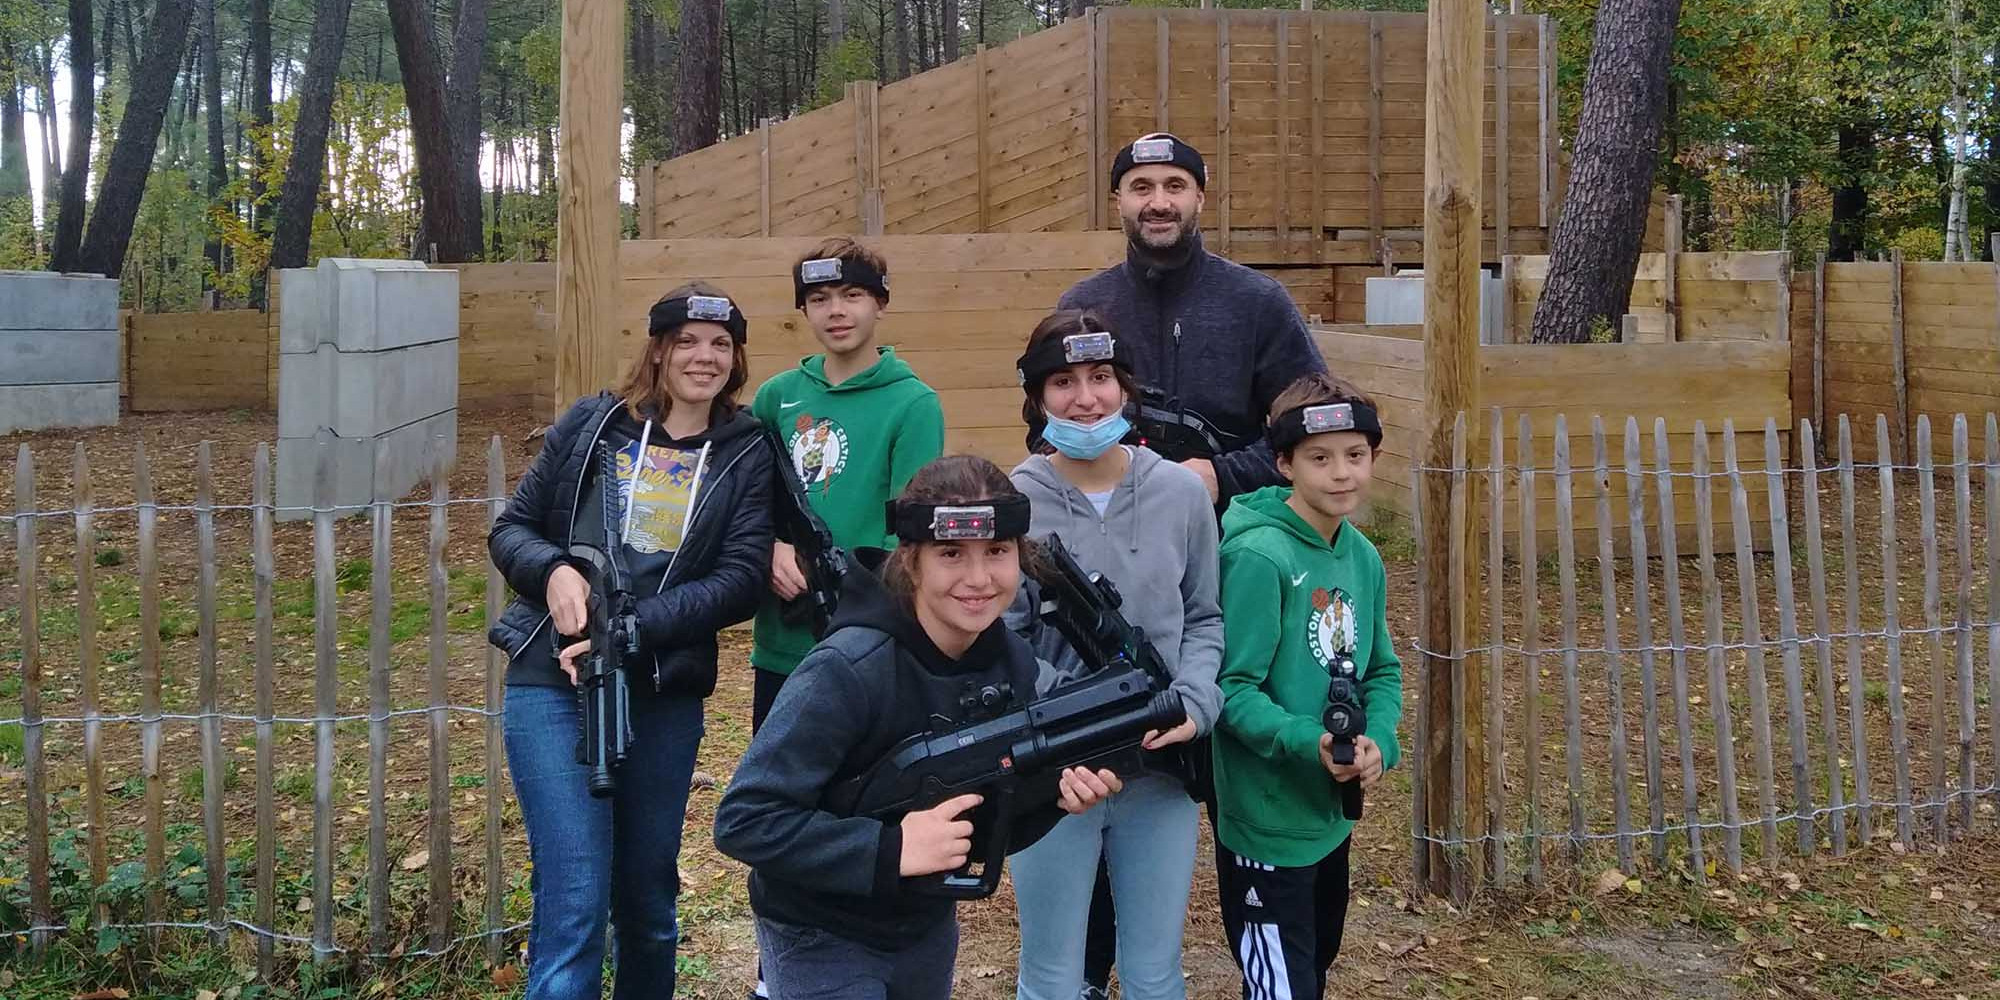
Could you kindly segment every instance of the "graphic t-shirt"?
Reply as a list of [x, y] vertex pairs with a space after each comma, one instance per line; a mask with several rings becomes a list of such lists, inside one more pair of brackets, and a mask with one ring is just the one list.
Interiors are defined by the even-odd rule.
[[676, 551], [681, 544], [702, 456], [700, 450], [648, 443], [643, 463], [638, 465], [640, 444], [637, 440], [629, 442], [615, 454], [621, 502], [628, 513], [629, 524], [622, 527], [625, 543], [631, 551], [641, 557]]

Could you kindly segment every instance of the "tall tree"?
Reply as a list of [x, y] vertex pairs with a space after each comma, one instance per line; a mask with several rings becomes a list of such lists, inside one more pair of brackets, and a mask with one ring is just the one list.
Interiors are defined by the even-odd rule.
[[15, 61], [16, 52], [10, 40], [0, 39], [0, 199], [26, 197], [29, 193], [28, 151], [26, 141], [24, 99]]
[[681, 20], [676, 52], [675, 112], [672, 129], [672, 155], [679, 156], [711, 145], [718, 140], [720, 123], [721, 36], [722, 0], [684, 0], [681, 7]]
[[890, 0], [893, 11], [895, 57], [895, 79], [899, 80], [909, 76], [912, 71], [909, 0]]
[[[271, 212], [265, 204], [267, 192], [265, 151], [268, 147], [268, 134], [272, 121], [272, 0], [251, 0], [248, 25], [249, 85], [249, 119], [261, 140], [251, 144], [249, 198], [253, 231], [262, 236], [268, 236], [271, 230]], [[266, 271], [260, 268], [250, 276], [250, 306], [262, 309], [266, 302]]]
[[[422, 238], [436, 247], [437, 260], [455, 262], [479, 259], [482, 247], [477, 167], [477, 101], [478, 51], [470, 54], [473, 98], [454, 97], [439, 54], [428, 5], [424, 0], [389, 0], [388, 9], [410, 120], [422, 206]], [[460, 28], [476, 21], [476, 49], [484, 46], [485, 0], [461, 0]], [[468, 144], [454, 108], [468, 104], [473, 111]], [[455, 41], [463, 48], [466, 40], [455, 32]], [[419, 247], [419, 256], [427, 255], [428, 247]], [[468, 185], [475, 194], [466, 197]]]
[[291, 153], [280, 194], [274, 224], [269, 267], [275, 268], [298, 268], [306, 265], [318, 193], [325, 164], [327, 140], [337, 73], [345, 45], [351, 0], [318, 0], [305, 69], [297, 89], [298, 109], [291, 144]]
[[[221, 206], [223, 191], [227, 183], [227, 164], [224, 139], [219, 51], [220, 40], [217, 28], [216, 8], [218, 0], [200, 0], [202, 29], [202, 76], [207, 138], [207, 176], [206, 195], [211, 213]], [[204, 289], [212, 287], [224, 272], [224, 250], [219, 227], [212, 224], [204, 227], [207, 234], [204, 251], [210, 267], [204, 276]]]
[[958, 60], [960, 54], [960, 30], [958, 6], [958, 0], [941, 0], [941, 9], [939, 34], [942, 42], [943, 62], [948, 63]]
[[132, 75], [129, 94], [99, 192], [81, 247], [80, 266], [83, 271], [117, 277], [122, 270], [175, 78], [185, 48], [192, 11], [192, 0], [159, 0], [149, 25], [145, 50]]
[[1863, 252], [1868, 222], [1870, 176], [1875, 167], [1877, 139], [1873, 111], [1858, 67], [1863, 45], [1854, 26], [1855, 13], [1853, 0], [1831, 0], [1831, 28], [1836, 48], [1833, 67], [1837, 106], [1841, 115], [1836, 130], [1836, 148], [1828, 254], [1830, 261], [1853, 261]]
[[1587, 342], [1595, 320], [1601, 318], [1613, 328], [1628, 308], [1645, 226], [1664, 122], [1669, 64], [1681, 0], [1605, 0], [1598, 11], [1568, 190], [1552, 242], [1550, 269], [1532, 324], [1534, 342]]
[[646, 0], [631, 0], [628, 13], [631, 72], [628, 81], [633, 124], [632, 155], [636, 167], [642, 170], [645, 163], [663, 158], [669, 149], [667, 130], [668, 93], [662, 58], [662, 36], [666, 33], [652, 4]]
[[61, 179], [50, 268], [57, 271], [76, 270], [85, 214], [85, 200], [91, 165], [91, 151], [95, 106], [94, 74], [87, 69], [95, 66], [91, 0], [67, 0], [70, 41], [70, 131], [66, 164]]
[[[1985, 142], [1986, 154], [1986, 171], [1984, 185], [1984, 198], [1986, 209], [1987, 229], [1981, 250], [1986, 259], [2000, 261], [2000, 253], [1996, 253], [1994, 239], [2000, 236], [2000, 80], [1995, 80], [1990, 91], [1990, 102], [1987, 114]], [[2000, 39], [1995, 40], [1992, 50], [1992, 65], [2000, 70]]]
[[42, 181], [38, 193], [44, 206], [53, 205], [56, 187], [63, 169], [58, 136], [60, 127], [55, 95], [54, 42], [50, 41], [40, 47], [40, 75], [37, 82], [38, 102], [41, 124], [41, 148], [44, 159], [41, 175]]
[[462, 204], [461, 212], [471, 233], [473, 252], [465, 259], [477, 259], [483, 241], [482, 194], [479, 169], [481, 149], [481, 81], [488, 30], [488, 0], [458, 0], [455, 18], [451, 67], [447, 95], [456, 166], [456, 180]]

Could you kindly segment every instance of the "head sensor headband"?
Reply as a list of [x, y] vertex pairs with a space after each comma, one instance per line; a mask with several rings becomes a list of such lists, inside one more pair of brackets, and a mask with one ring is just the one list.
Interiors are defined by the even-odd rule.
[[803, 261], [794, 269], [795, 289], [795, 308], [803, 309], [810, 289], [818, 286], [839, 284], [855, 285], [869, 290], [886, 304], [889, 295], [887, 275], [875, 269], [869, 262], [857, 255], [845, 257], [817, 258]]
[[1310, 435], [1350, 430], [1363, 434], [1373, 448], [1379, 448], [1382, 440], [1382, 430], [1376, 410], [1363, 402], [1346, 402], [1300, 406], [1286, 411], [1268, 426], [1266, 436], [1275, 453], [1286, 454]]
[[1204, 159], [1198, 151], [1183, 141], [1168, 133], [1153, 133], [1139, 138], [1120, 151], [1114, 161], [1110, 176], [1112, 190], [1116, 191], [1124, 175], [1135, 167], [1158, 164], [1172, 165], [1187, 171], [1193, 178], [1197, 187], [1205, 190], [1207, 176]]
[[722, 325], [737, 344], [747, 344], [747, 320], [732, 300], [724, 296], [698, 295], [685, 295], [661, 300], [652, 307], [649, 314], [649, 335], [657, 336], [676, 332], [689, 321], [713, 322]]
[[900, 541], [911, 543], [974, 540], [1004, 540], [1022, 537], [1027, 533], [1030, 521], [1030, 503], [1024, 495], [1015, 495], [965, 503], [931, 504], [914, 501], [889, 500], [886, 505], [887, 520], [891, 529]]
[[1058, 337], [1047, 337], [1032, 346], [1017, 359], [1017, 375], [1024, 389], [1033, 395], [1046, 379], [1060, 369], [1077, 364], [1108, 363], [1130, 374], [1133, 370], [1129, 359], [1118, 349], [1116, 336], [1108, 330], [1092, 329], [1092, 321], [1086, 321], [1081, 332]]

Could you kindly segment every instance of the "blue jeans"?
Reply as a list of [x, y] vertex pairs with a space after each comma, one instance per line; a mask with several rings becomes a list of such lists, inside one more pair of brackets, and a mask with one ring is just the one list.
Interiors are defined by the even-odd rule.
[[526, 1000], [600, 1000], [607, 913], [615, 930], [615, 999], [672, 996], [677, 938], [678, 857], [689, 786], [704, 725], [702, 700], [635, 694], [630, 705], [634, 738], [627, 760], [616, 770], [617, 791], [605, 800], [589, 796], [585, 768], [575, 761], [581, 709], [571, 687], [508, 686], [503, 715], [509, 769], [530, 843], [532, 908]]
[[940, 921], [895, 951], [882, 951], [823, 930], [759, 918], [756, 922], [756, 934], [771, 1000], [950, 1000], [958, 941], [956, 918]]
[[1128, 782], [1124, 790], [1084, 814], [1064, 817], [1045, 838], [1010, 858], [1021, 938], [1016, 1000], [1075, 1000], [1083, 987], [1087, 925], [1100, 853], [1106, 858], [1117, 915], [1116, 966], [1123, 996], [1136, 1000], [1183, 1000], [1185, 993], [1181, 964], [1182, 940], [1197, 843], [1199, 808], [1175, 778], [1149, 774]]

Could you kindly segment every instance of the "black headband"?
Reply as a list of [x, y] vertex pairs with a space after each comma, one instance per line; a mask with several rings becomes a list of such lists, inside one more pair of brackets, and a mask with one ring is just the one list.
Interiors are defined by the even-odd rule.
[[1158, 132], [1141, 137], [1119, 151], [1112, 166], [1110, 175], [1111, 189], [1116, 192], [1124, 175], [1135, 167], [1153, 164], [1165, 164], [1181, 168], [1193, 177], [1198, 188], [1205, 190], [1207, 174], [1204, 161], [1200, 153], [1190, 145], [1168, 133]]
[[727, 296], [685, 295], [659, 300], [651, 309], [649, 315], [649, 335], [657, 336], [676, 332], [689, 321], [715, 322], [723, 326], [737, 344], [747, 344], [747, 321], [739, 307]]
[[795, 308], [803, 309], [809, 292], [812, 288], [825, 285], [853, 285], [867, 289], [885, 304], [889, 301], [888, 279], [886, 274], [876, 269], [858, 254], [851, 254], [846, 256], [810, 259], [801, 262], [793, 268], [795, 291]]
[[1023, 537], [1029, 531], [1031, 507], [1026, 495], [1014, 495], [957, 503], [934, 504], [915, 501], [888, 500], [885, 506], [888, 525], [900, 541], [911, 543], [966, 540], [1004, 540]]
[[1371, 448], [1380, 448], [1382, 429], [1378, 415], [1372, 406], [1358, 401], [1299, 406], [1286, 411], [1267, 426], [1266, 437], [1275, 453], [1286, 454], [1308, 437], [1322, 433], [1349, 431], [1361, 433], [1369, 441]]
[[1062, 336], [1050, 336], [1031, 346], [1017, 359], [1017, 375], [1025, 392], [1032, 396], [1037, 394], [1043, 382], [1055, 372], [1074, 364], [1107, 363], [1132, 375], [1133, 368], [1126, 351], [1119, 351], [1116, 336], [1108, 330], [1102, 330], [1094, 320], [1086, 319], [1082, 324], [1081, 332]]

